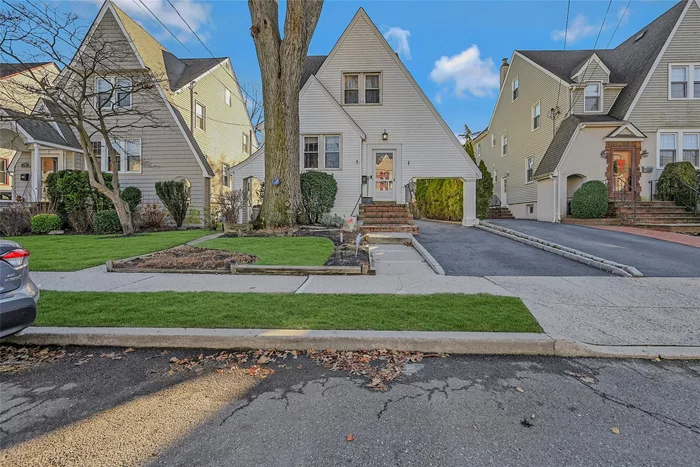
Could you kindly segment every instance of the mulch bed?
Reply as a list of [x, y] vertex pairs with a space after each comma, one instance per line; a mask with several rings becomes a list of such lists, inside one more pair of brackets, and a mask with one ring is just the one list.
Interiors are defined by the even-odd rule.
[[114, 263], [114, 268], [137, 269], [141, 268], [146, 269], [216, 270], [228, 270], [231, 264], [250, 264], [259, 260], [256, 256], [243, 253], [220, 250], [202, 248], [186, 245], [182, 245], [144, 257], [139, 257], [129, 261], [119, 262]]
[[304, 227], [293, 229], [270, 229], [249, 231], [235, 232], [229, 232], [219, 238], [258, 237], [295, 237], [308, 236], [328, 238], [334, 243], [334, 251], [325, 262], [324, 266], [359, 266], [363, 264], [369, 264], [369, 256], [368, 252], [361, 248], [355, 253], [355, 245], [356, 233], [348, 232], [342, 232], [342, 242], [341, 239], [341, 231], [337, 229], [315, 228]]

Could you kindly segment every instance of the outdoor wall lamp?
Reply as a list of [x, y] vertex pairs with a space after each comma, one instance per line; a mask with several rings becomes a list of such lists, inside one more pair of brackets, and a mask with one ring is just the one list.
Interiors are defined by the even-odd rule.
[[607, 150], [603, 149], [600, 153], [601, 158], [606, 158], [607, 156]]
[[649, 153], [647, 149], [645, 149], [641, 151], [641, 156], [644, 158], [649, 156]]
[[385, 129], [384, 132], [382, 134], [382, 139], [383, 141], [387, 141], [388, 140], [388, 136], [389, 136], [387, 132], [386, 131]]

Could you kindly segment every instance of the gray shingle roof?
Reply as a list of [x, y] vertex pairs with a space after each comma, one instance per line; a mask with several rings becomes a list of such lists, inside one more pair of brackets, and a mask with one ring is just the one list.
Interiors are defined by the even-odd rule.
[[546, 151], [534, 174], [534, 178], [537, 178], [548, 175], [554, 171], [562, 158], [579, 124], [588, 122], [595, 123], [604, 122], [621, 123], [621, 121], [609, 115], [572, 115], [562, 121], [552, 141]]
[[30, 62], [26, 63], [0, 63], [0, 79], [28, 70], [41, 66], [46, 65], [53, 63], [54, 62]]
[[609, 114], [619, 119], [623, 118], [641, 87], [643, 82], [682, 12], [689, 0], [682, 0], [659, 17], [638, 31], [625, 41], [614, 49], [580, 50], [518, 50], [518, 52], [541, 66], [568, 83], [573, 82], [569, 77], [595, 52], [611, 71], [610, 82], [628, 84], [620, 93]]
[[303, 66], [301, 79], [300, 84], [300, 89], [303, 87], [310, 77], [311, 75], [315, 75], [321, 67], [328, 55], [311, 55], [306, 57], [305, 61]]
[[58, 105], [46, 99], [42, 99], [43, 104], [45, 105], [51, 115], [55, 120], [61, 134], [66, 142], [67, 146], [77, 148], [82, 148], [73, 130], [69, 125], [65, 123], [65, 118], [61, 118], [61, 111]]
[[172, 82], [171, 71], [168, 67], [168, 61], [166, 61], [166, 68], [171, 84], [171, 89], [174, 91], [186, 85], [203, 74], [226, 60], [226, 56], [219, 58], [201, 58], [179, 59], [179, 60], [185, 67], [179, 74], [175, 83], [174, 88]]
[[55, 128], [52, 124], [46, 121], [30, 117], [26, 114], [8, 109], [1, 109], [8, 115], [12, 117], [13, 121], [34, 139], [35, 141], [69, 147], [73, 148], [78, 151], [82, 151], [80, 145], [67, 142], [59, 132]]

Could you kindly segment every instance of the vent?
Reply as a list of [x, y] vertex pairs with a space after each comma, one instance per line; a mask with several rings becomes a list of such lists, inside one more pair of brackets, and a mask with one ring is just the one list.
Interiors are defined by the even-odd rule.
[[644, 30], [636, 36], [635, 41], [636, 42], [637, 42], [642, 39], [645, 35], [647, 31], [648, 30]]

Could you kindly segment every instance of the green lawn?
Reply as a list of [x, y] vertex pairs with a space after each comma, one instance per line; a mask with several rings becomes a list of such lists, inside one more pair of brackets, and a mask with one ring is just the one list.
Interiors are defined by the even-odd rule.
[[186, 230], [139, 234], [129, 237], [122, 237], [114, 235], [99, 235], [27, 236], [8, 238], [20, 243], [30, 251], [30, 271], [73, 271], [103, 264], [108, 260], [120, 259], [152, 252], [173, 247], [212, 233], [207, 230]]
[[42, 291], [36, 326], [177, 327], [290, 329], [458, 331], [543, 332], [519, 298], [484, 295], [438, 294], [434, 295], [336, 295], [196, 292], [191, 293], [171, 292], [133, 293]]
[[333, 253], [334, 245], [330, 239], [318, 237], [245, 237], [241, 238], [219, 238], [207, 241], [197, 245], [200, 247], [227, 250], [246, 253], [258, 256], [259, 260], [254, 264], [264, 265], [323, 266], [326, 260]]

